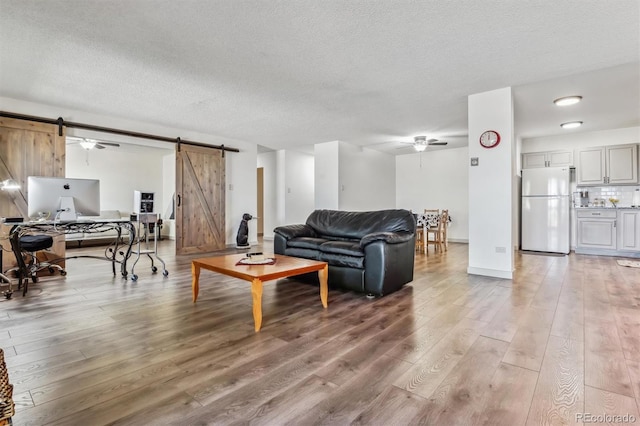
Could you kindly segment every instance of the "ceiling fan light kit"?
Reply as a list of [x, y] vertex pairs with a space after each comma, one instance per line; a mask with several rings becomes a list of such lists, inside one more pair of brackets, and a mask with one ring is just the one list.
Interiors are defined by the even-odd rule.
[[559, 98], [554, 100], [553, 103], [558, 106], [567, 106], [572, 105], [578, 103], [582, 100], [582, 96], [577, 95], [573, 95], [571, 96], [567, 96]]
[[570, 122], [562, 123], [560, 126], [564, 129], [573, 129], [581, 126], [584, 123], [581, 121], [574, 121]]
[[93, 149], [96, 145], [96, 142], [91, 140], [87, 140], [85, 139], [79, 143], [81, 147], [85, 149], [85, 150], [89, 150]]

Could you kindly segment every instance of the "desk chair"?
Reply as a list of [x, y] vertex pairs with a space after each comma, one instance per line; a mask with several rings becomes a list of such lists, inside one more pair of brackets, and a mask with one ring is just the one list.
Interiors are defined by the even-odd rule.
[[[6, 272], [16, 272], [19, 279], [19, 283], [18, 288], [21, 288], [23, 278], [25, 285], [22, 293], [26, 296], [28, 279], [31, 278], [32, 282], [36, 283], [38, 279], [37, 273], [42, 270], [47, 269], [52, 275], [57, 269], [63, 277], [67, 273], [61, 266], [48, 262], [42, 262], [37, 259], [36, 252], [49, 249], [53, 246], [53, 237], [46, 235], [24, 235], [17, 238], [19, 251], [22, 254], [21, 259], [16, 259], [18, 262], [18, 266]], [[16, 239], [12, 237], [12, 246], [16, 244]], [[14, 246], [14, 253], [18, 252]], [[24, 260], [28, 258], [28, 263]]]

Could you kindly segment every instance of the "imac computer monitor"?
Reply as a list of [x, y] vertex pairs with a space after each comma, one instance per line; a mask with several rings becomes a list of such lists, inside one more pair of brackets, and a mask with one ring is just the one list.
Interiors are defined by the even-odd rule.
[[79, 179], [55, 177], [40, 177], [28, 176], [28, 214], [30, 218], [56, 220], [75, 220], [80, 216], [98, 216], [100, 212], [100, 181], [95, 179]]

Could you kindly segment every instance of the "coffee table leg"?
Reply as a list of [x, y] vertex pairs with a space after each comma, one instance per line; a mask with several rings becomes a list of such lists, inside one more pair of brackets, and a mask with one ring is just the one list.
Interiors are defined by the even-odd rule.
[[197, 299], [199, 292], [199, 284], [200, 266], [195, 264], [196, 263], [192, 262], [192, 295], [193, 303], [195, 303]]
[[318, 273], [320, 284], [320, 296], [323, 307], [326, 308], [328, 307], [328, 266], [325, 266], [323, 269], [318, 271]]
[[253, 312], [255, 327], [255, 331], [257, 332], [261, 329], [262, 318], [261, 301], [263, 288], [262, 287], [262, 281], [256, 278], [252, 282], [251, 290], [252, 294], [253, 302]]

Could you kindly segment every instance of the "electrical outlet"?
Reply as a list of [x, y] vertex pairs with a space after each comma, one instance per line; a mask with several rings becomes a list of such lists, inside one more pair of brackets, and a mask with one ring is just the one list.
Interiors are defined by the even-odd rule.
[[288, 187], [287, 192], [290, 193], [291, 193], [291, 189], [292, 188]]
[[472, 157], [470, 160], [470, 165], [473, 166], [478, 166], [479, 164], [479, 158], [477, 157]]
[[232, 191], [233, 191], [233, 184], [229, 184], [229, 190]]
[[506, 248], [504, 247], [496, 247], [495, 249], [496, 253], [506, 253]]

